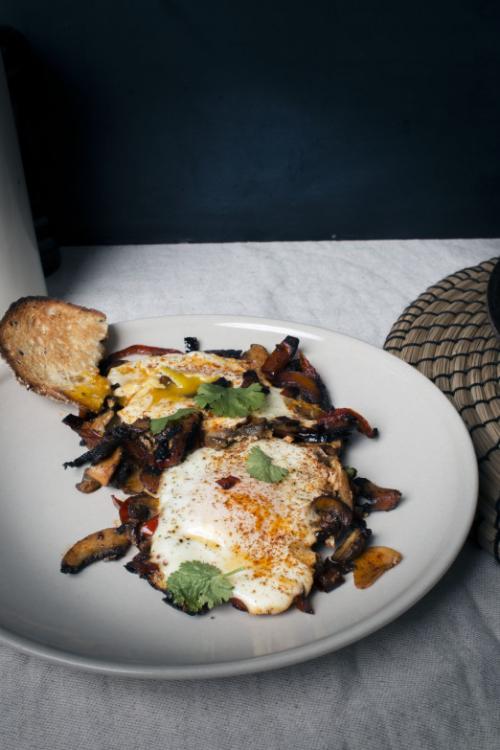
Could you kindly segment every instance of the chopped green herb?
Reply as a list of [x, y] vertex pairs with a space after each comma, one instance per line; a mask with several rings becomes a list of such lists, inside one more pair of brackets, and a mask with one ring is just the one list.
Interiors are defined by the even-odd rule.
[[170, 415], [163, 417], [155, 419], [150, 419], [150, 429], [153, 434], [157, 434], [163, 430], [167, 424], [172, 422], [177, 421], [191, 414], [196, 412], [198, 410], [191, 408], [181, 408], [174, 413]]
[[249, 413], [262, 407], [265, 401], [266, 395], [262, 390], [262, 386], [258, 383], [254, 383], [245, 388], [231, 387], [227, 387], [213, 383], [203, 383], [200, 386], [194, 399], [197, 405], [202, 408], [207, 408], [217, 416], [226, 417], [247, 417]]
[[287, 476], [289, 472], [288, 469], [273, 464], [271, 458], [257, 446], [254, 446], [249, 453], [247, 459], [247, 471], [252, 477], [264, 482], [273, 483], [279, 482]]
[[210, 609], [229, 600], [234, 588], [233, 584], [229, 581], [229, 577], [244, 569], [239, 568], [224, 574], [220, 569], [213, 565], [196, 560], [183, 562], [179, 567], [168, 579], [167, 586], [175, 604], [182, 607], [189, 612], [194, 613], [206, 607]]
[[357, 471], [354, 467], [346, 466], [345, 465], [344, 469], [349, 477], [349, 478], [354, 479], [357, 475]]

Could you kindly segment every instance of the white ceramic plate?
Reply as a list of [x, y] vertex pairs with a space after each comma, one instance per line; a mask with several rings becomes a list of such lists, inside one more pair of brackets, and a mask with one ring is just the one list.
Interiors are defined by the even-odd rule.
[[161, 594], [123, 568], [123, 561], [94, 564], [75, 577], [59, 573], [61, 555], [74, 541], [93, 531], [113, 524], [117, 516], [107, 488], [86, 496], [74, 489], [82, 470], [63, 470], [62, 463], [80, 453], [77, 437], [60, 422], [68, 409], [21, 388], [4, 365], [0, 370], [1, 435], [0, 634], [14, 646], [61, 663], [112, 674], [160, 678], [194, 678], [234, 675], [285, 666], [330, 652], [363, 637], [394, 619], [416, 602], [438, 581], [457, 555], [471, 524], [477, 496], [477, 467], [471, 441], [461, 420], [441, 392], [419, 373], [391, 355], [359, 341], [323, 329], [258, 318], [211, 316], [182, 316], [133, 321], [112, 326], [111, 348], [141, 343], [182, 348], [184, 335], [198, 336], [204, 348], [244, 348], [254, 341], [271, 348], [288, 333], [300, 337], [302, 348], [326, 380], [336, 405], [353, 407], [381, 429], [379, 440], [358, 439], [349, 450], [346, 461], [377, 483], [402, 489], [405, 501], [392, 513], [375, 513], [369, 518], [375, 542], [401, 550], [405, 560], [367, 590], [356, 590], [350, 576], [346, 584], [329, 594], [314, 595], [315, 616], [294, 610], [278, 616], [253, 617], [227, 606], [203, 617], [188, 617], [163, 603]]

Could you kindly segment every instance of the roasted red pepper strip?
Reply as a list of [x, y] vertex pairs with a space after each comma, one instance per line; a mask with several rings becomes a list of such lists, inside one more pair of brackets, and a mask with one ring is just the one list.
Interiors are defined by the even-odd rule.
[[101, 373], [107, 374], [107, 373], [114, 363], [133, 355], [159, 356], [171, 353], [181, 353], [179, 349], [157, 347], [140, 344], [136, 344], [114, 352], [101, 361], [100, 368]]
[[128, 511], [129, 499], [124, 500], [120, 500], [119, 498], [112, 494], [113, 504], [118, 508], [120, 520], [122, 524], [126, 523], [130, 520]]
[[141, 536], [152, 536], [155, 532], [158, 526], [159, 516], [155, 516], [150, 519], [141, 525]]
[[361, 415], [353, 410], [348, 408], [337, 408], [331, 410], [318, 419], [318, 423], [330, 428], [340, 428], [355, 424], [358, 431], [370, 438], [375, 438], [378, 434], [378, 430], [371, 427], [367, 420]]

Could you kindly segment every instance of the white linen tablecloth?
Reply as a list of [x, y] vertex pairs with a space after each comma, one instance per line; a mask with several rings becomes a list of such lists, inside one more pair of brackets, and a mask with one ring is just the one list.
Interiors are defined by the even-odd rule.
[[[113, 678], [64, 668], [0, 645], [0, 749], [5, 750], [167, 750], [233, 750], [237, 748], [303, 750], [425, 749], [484, 750], [498, 746], [500, 734], [500, 569], [488, 554], [468, 542], [449, 572], [424, 599], [396, 621], [358, 643], [314, 661], [273, 672], [209, 681], [151, 681]], [[381, 346], [390, 327], [402, 309], [430, 284], [454, 271], [500, 254], [500, 240], [329, 242], [69, 248], [63, 252], [62, 268], [49, 280], [49, 294], [106, 311], [110, 321], [168, 314], [205, 313], [244, 314], [279, 318], [331, 328]]]

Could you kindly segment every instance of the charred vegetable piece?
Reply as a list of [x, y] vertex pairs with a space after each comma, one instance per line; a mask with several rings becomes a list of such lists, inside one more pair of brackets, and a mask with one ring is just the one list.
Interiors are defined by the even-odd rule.
[[314, 582], [316, 588], [321, 591], [325, 592], [329, 592], [341, 585], [345, 580], [343, 573], [343, 569], [340, 565], [329, 558], [320, 561], [315, 571]]
[[136, 344], [114, 352], [101, 361], [100, 368], [101, 374], [107, 374], [110, 369], [117, 364], [119, 360], [126, 360], [127, 357], [137, 355], [156, 356], [160, 356], [171, 353], [181, 353], [179, 349], [157, 347], [140, 344]]
[[320, 391], [320, 398], [319, 403], [323, 410], [328, 410], [332, 408], [331, 399], [328, 390], [319, 374], [303, 353], [299, 351], [298, 355], [301, 371], [314, 380], [317, 384]]
[[347, 408], [332, 409], [322, 416], [317, 422], [329, 430], [334, 429], [353, 428], [370, 438], [375, 438], [378, 434], [378, 430], [371, 427], [367, 420], [358, 413], [351, 409]]
[[222, 449], [227, 447], [237, 441], [244, 438], [253, 437], [257, 439], [267, 437], [271, 435], [267, 421], [263, 418], [249, 417], [245, 423], [235, 428], [224, 429], [205, 435], [205, 446], [217, 449]]
[[81, 492], [85, 494], [89, 494], [93, 492], [98, 490], [101, 486], [100, 482], [92, 478], [87, 475], [87, 470], [85, 470], [82, 480], [76, 484], [76, 488]]
[[184, 337], [185, 352], [188, 353], [195, 351], [199, 351], [200, 347], [199, 340], [195, 337]]
[[86, 469], [84, 477], [95, 480], [102, 486], [108, 485], [121, 460], [123, 451], [121, 447], [117, 447], [110, 456], [96, 464]]
[[354, 561], [354, 581], [356, 588], [363, 589], [370, 587], [383, 573], [399, 564], [402, 559], [402, 555], [397, 551], [391, 548], [382, 546], [375, 546], [367, 549]]
[[317, 512], [320, 517], [320, 528], [323, 535], [336, 535], [341, 529], [349, 526], [352, 522], [353, 516], [351, 508], [339, 499], [330, 495], [321, 495], [313, 500], [312, 505], [313, 509]]
[[312, 377], [300, 372], [284, 370], [278, 373], [274, 378], [273, 383], [278, 386], [297, 390], [301, 398], [310, 403], [317, 404], [320, 402], [321, 394], [318, 384]]
[[275, 349], [269, 356], [263, 364], [261, 368], [264, 373], [272, 380], [285, 368], [295, 355], [299, 344], [299, 339], [288, 335], [281, 343], [277, 345]]
[[368, 537], [371, 535], [371, 530], [356, 526], [350, 530], [335, 548], [334, 552], [331, 557], [332, 561], [340, 563], [345, 563], [349, 562], [357, 557], [362, 553], [366, 546]]
[[108, 431], [94, 447], [72, 461], [63, 463], [64, 468], [81, 466], [87, 463], [94, 465], [111, 455], [118, 446], [132, 440], [136, 440], [141, 434], [149, 429], [149, 420], [144, 420], [145, 424], [137, 425], [120, 424]]
[[370, 512], [373, 511], [390, 511], [397, 507], [401, 499], [401, 492], [395, 489], [385, 488], [379, 486], [367, 479], [360, 477], [353, 480], [356, 490], [357, 497], [356, 503], [362, 510]]
[[149, 560], [149, 552], [146, 550], [140, 552], [130, 561], [124, 566], [127, 571], [139, 575], [139, 577], [145, 579], [155, 588], [161, 590], [160, 575], [160, 571], [157, 565]]
[[252, 369], [259, 371], [270, 356], [268, 351], [264, 346], [257, 344], [252, 344], [248, 350], [242, 354], [242, 358], [247, 361]]
[[63, 557], [61, 565], [61, 573], [76, 574], [92, 563], [103, 559], [114, 560], [121, 558], [126, 554], [131, 545], [128, 529], [122, 527], [118, 528], [108, 528], [89, 535], [75, 543]]
[[299, 594], [293, 600], [296, 608], [300, 610], [301, 612], [309, 614], [314, 614], [314, 610], [311, 603], [310, 598], [304, 594]]

